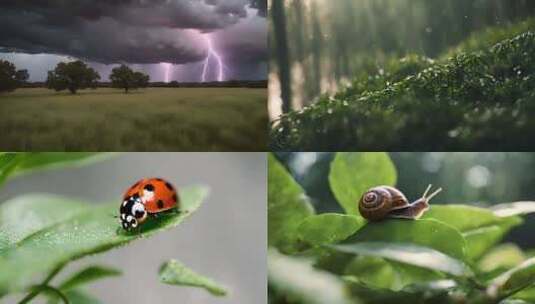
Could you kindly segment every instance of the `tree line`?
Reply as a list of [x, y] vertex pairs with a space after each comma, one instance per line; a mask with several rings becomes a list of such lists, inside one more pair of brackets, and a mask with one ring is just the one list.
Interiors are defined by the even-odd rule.
[[[100, 77], [99, 73], [80, 60], [69, 62], [59, 62], [53, 71], [48, 71], [47, 79], [45, 83], [47, 88], [57, 91], [67, 90], [74, 95], [79, 89], [96, 88]], [[110, 79], [112, 87], [124, 89], [125, 94], [133, 89], [148, 87], [150, 79], [149, 75], [135, 71], [124, 64], [113, 69], [110, 76]], [[0, 60], [0, 92], [10, 92], [23, 85], [27, 82], [29, 75], [27, 70], [17, 70], [14, 64], [8, 61]]]

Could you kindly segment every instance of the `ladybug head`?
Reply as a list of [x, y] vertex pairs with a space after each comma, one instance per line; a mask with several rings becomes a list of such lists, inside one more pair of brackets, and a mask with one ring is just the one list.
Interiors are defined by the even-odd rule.
[[145, 207], [140, 198], [136, 193], [135, 195], [126, 198], [121, 205], [120, 210], [120, 220], [121, 224], [124, 229], [129, 230], [135, 228], [140, 224], [146, 220], [147, 214]]

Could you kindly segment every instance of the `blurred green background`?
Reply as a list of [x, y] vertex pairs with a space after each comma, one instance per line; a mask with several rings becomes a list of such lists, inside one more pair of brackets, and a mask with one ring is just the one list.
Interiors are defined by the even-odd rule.
[[[477, 153], [455, 152], [395, 152], [389, 154], [395, 164], [398, 175], [397, 187], [412, 201], [420, 197], [428, 184], [443, 188], [443, 191], [430, 204], [467, 204], [479, 206], [488, 206], [501, 203], [526, 200], [535, 201], [535, 153], [511, 152], [481, 152]], [[296, 180], [302, 185], [314, 206], [319, 213], [328, 212], [343, 212], [330, 191], [328, 180], [330, 165], [335, 153], [327, 152], [280, 152], [275, 154], [289, 170]], [[527, 216], [525, 224], [514, 229], [505, 240], [512, 241], [526, 248], [535, 246], [535, 240], [532, 236], [535, 226], [535, 216]]]
[[270, 79], [270, 112], [272, 120], [280, 114], [282, 101], [288, 104], [288, 109], [298, 109], [313, 102], [321, 93], [333, 93], [339, 89], [341, 85], [348, 84], [356, 73], [375, 67], [380, 74], [380, 66], [390, 59], [403, 57], [408, 54], [418, 54], [436, 58], [447, 54], [450, 49], [455, 47], [472, 34], [490, 27], [506, 27], [535, 15], [535, 1], [528, 0], [345, 0], [285, 0], [271, 2], [270, 44], [271, 48]]

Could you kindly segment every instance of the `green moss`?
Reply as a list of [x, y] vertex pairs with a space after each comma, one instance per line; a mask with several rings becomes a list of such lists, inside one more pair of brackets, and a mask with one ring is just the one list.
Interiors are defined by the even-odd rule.
[[412, 150], [416, 149], [435, 150], [474, 150], [495, 149], [498, 145], [502, 150], [529, 149], [535, 145], [531, 140], [535, 124], [531, 117], [535, 117], [535, 33], [528, 31], [513, 38], [504, 40], [483, 51], [468, 53], [459, 53], [449, 58], [435, 62], [424, 57], [410, 56], [405, 59], [390, 62], [382, 73], [366, 78], [357, 78], [352, 86], [332, 97], [323, 97], [316, 103], [298, 112], [292, 112], [281, 117], [271, 128], [271, 148], [278, 150]]

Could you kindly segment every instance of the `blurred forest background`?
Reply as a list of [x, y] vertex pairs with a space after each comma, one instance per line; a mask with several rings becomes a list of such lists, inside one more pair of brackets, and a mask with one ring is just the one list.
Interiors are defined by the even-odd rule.
[[[529, 169], [535, 167], [535, 153], [510, 152], [508, 153], [494, 152], [474, 153], [432, 152], [398, 152], [389, 154], [395, 164], [398, 175], [397, 186], [411, 202], [420, 197], [428, 184], [432, 184], [436, 187], [442, 187], [443, 191], [432, 201], [430, 205], [447, 203], [454, 204], [467, 204], [484, 207], [501, 203], [517, 201], [535, 201], [535, 171]], [[284, 163], [296, 180], [302, 185], [318, 213], [331, 212], [343, 212], [330, 190], [328, 179], [330, 164], [336, 153], [324, 152], [306, 152], [302, 153], [286, 152], [280, 152], [275, 155]], [[535, 240], [532, 236], [535, 226], [535, 216], [527, 216], [525, 224], [513, 229], [506, 239], [514, 242], [525, 248], [531, 248], [535, 246]]]
[[400, 58], [408, 54], [419, 54], [434, 58], [444, 54], [475, 32], [493, 26], [505, 26], [535, 16], [535, 1], [529, 0], [341, 0], [334, 1], [323, 0], [271, 0], [270, 48], [271, 47], [269, 107], [271, 119], [276, 119], [281, 113], [299, 109], [313, 102], [320, 94], [337, 92], [341, 86], [349, 84], [353, 75], [374, 65], [381, 72], [380, 66], [392, 58]]

